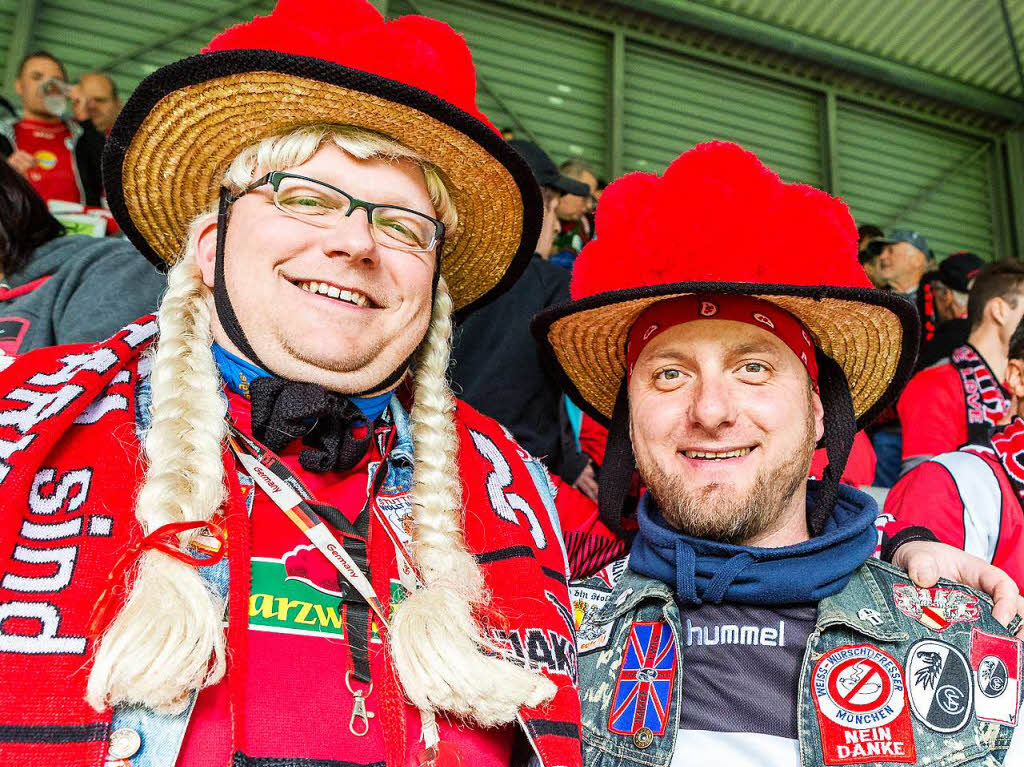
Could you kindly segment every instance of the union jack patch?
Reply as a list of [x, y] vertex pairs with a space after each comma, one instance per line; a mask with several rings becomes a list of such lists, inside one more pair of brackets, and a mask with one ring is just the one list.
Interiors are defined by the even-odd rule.
[[676, 646], [670, 627], [664, 622], [637, 622], [632, 625], [624, 650], [623, 657], [614, 692], [608, 727], [611, 732], [623, 735], [632, 735], [645, 726], [658, 736], [665, 734], [676, 668]]

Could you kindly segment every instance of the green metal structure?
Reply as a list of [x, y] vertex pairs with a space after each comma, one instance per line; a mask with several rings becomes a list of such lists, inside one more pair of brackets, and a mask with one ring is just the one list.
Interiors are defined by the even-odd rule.
[[[758, 153], [787, 180], [809, 183], [845, 197], [858, 220], [884, 226], [910, 226], [924, 232], [937, 255], [968, 248], [987, 258], [1020, 256], [1024, 237], [1024, 78], [1018, 41], [1024, 39], [1024, 0], [433, 0], [377, 0], [376, 5], [391, 16], [418, 12], [444, 20], [466, 36], [478, 65], [481, 106], [499, 128], [536, 140], [557, 160], [582, 156], [606, 179], [634, 170], [660, 171], [678, 152], [712, 137], [738, 141]], [[156, 67], [196, 52], [222, 27], [270, 10], [274, 0], [0, 0], [0, 44], [7, 95], [23, 54], [46, 48], [65, 62], [73, 78], [93, 69], [110, 73], [125, 94]]]

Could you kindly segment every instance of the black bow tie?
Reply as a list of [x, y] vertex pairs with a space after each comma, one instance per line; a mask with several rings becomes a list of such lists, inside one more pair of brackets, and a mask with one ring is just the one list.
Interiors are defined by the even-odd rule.
[[353, 436], [353, 426], [357, 423], [366, 424], [366, 416], [344, 395], [330, 391], [319, 385], [289, 381], [271, 375], [254, 379], [250, 385], [252, 434], [274, 452], [279, 452], [294, 440], [300, 438], [306, 447], [300, 451], [299, 462], [302, 467], [311, 472], [346, 471], [354, 467], [365, 455], [371, 440], [371, 429], [367, 428], [364, 437]]

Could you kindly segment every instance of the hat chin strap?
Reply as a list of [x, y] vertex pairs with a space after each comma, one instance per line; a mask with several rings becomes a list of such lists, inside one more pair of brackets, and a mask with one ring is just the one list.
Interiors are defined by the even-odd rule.
[[[248, 340], [238, 320], [229, 296], [224, 271], [226, 234], [230, 207], [230, 192], [222, 186], [219, 196], [215, 261], [215, 275], [213, 291], [218, 320], [231, 342], [252, 362], [264, 370], [279, 378], [286, 379], [278, 374], [259, 357]], [[412, 365], [419, 347], [416, 348], [394, 371], [379, 383], [364, 390], [346, 396], [361, 397], [393, 388], [402, 378]], [[440, 276], [440, 262], [444, 244], [443, 234], [437, 245], [437, 257], [432, 286], [432, 304], [435, 297]]]
[[812, 536], [821, 534], [838, 498], [840, 480], [849, 458], [857, 428], [855, 415], [847, 378], [839, 364], [816, 347], [816, 355], [819, 372], [818, 385], [823, 407], [823, 417], [824, 433], [821, 445], [825, 448], [828, 462], [821, 479], [815, 506], [808, 514], [808, 525]]
[[[816, 349], [819, 376], [818, 382], [823, 408], [824, 434], [821, 445], [826, 449], [828, 464], [819, 483], [815, 506], [807, 513], [808, 526], [812, 536], [821, 535], [838, 499], [840, 479], [847, 463], [856, 431], [856, 420], [847, 380], [841, 366], [820, 350]], [[629, 417], [627, 385], [624, 379], [616, 400], [601, 469], [598, 504], [600, 518], [613, 531], [624, 534], [621, 522], [636, 465], [629, 432]]]

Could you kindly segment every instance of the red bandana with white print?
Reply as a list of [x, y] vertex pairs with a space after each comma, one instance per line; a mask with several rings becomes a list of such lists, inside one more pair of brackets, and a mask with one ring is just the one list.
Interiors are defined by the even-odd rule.
[[648, 307], [633, 324], [630, 330], [627, 348], [627, 377], [631, 376], [635, 364], [646, 345], [663, 332], [675, 326], [698, 320], [730, 320], [752, 325], [772, 333], [791, 349], [807, 370], [816, 392], [818, 387], [818, 373], [814, 342], [811, 333], [794, 315], [768, 301], [743, 295], [707, 294], [703, 295], [687, 295], [661, 301]]

